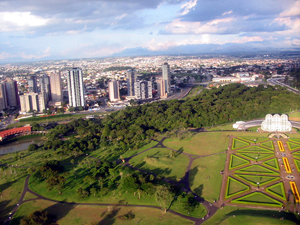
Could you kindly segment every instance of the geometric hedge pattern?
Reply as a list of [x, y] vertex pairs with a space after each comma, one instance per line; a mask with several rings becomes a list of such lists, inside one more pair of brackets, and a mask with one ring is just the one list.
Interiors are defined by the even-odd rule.
[[[282, 201], [286, 201], [285, 190], [279, 174], [280, 169], [278, 161], [275, 155], [273, 142], [266, 138], [244, 137], [240, 137], [236, 138], [232, 138], [232, 146], [231, 148], [235, 153], [230, 155], [230, 160], [228, 168], [228, 172], [233, 175], [228, 176], [226, 186], [224, 192], [224, 198], [229, 200], [229, 202], [239, 204], [258, 205], [276, 207], [282, 207], [283, 205]], [[300, 151], [298, 152], [293, 152], [299, 157], [299, 161], [295, 159], [296, 168], [300, 171]], [[300, 150], [300, 138], [299, 142], [290, 144], [290, 149], [295, 148]], [[255, 189], [256, 188], [265, 189], [266, 194], [259, 191], [250, 192], [250, 186]]]
[[281, 199], [285, 201], [287, 200], [286, 197], [286, 196], [284, 188], [283, 182], [279, 182], [279, 183], [272, 185], [266, 188], [266, 191], [271, 194], [272, 194]]
[[290, 142], [292, 141], [287, 141], [288, 146], [291, 151], [295, 150], [300, 148], [300, 144], [298, 143]]
[[232, 178], [233, 177], [228, 176], [227, 185], [226, 193], [225, 194], [225, 198], [230, 198], [234, 196], [242, 193], [250, 189], [250, 187], [237, 180]]
[[257, 205], [261, 205], [275, 207], [282, 207], [282, 202], [276, 200], [260, 192], [254, 192], [247, 195], [235, 199], [230, 202], [235, 203], [244, 204]]

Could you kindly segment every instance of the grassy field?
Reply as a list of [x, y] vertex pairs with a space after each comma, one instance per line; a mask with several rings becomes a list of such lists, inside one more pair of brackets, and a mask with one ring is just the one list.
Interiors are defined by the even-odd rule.
[[23, 189], [26, 176], [25, 171], [22, 171], [18, 169], [11, 168], [3, 170], [0, 170], [0, 190], [2, 191], [0, 199], [0, 224], [3, 224], [4, 220], [8, 218], [9, 214], [15, 206], [17, 203], [21, 195]]
[[229, 124], [219, 125], [211, 127], [208, 127], [204, 129], [207, 131], [232, 131], [237, 130], [233, 128], [233, 124], [235, 123], [231, 123]]
[[220, 171], [224, 170], [225, 165], [226, 153], [212, 156], [196, 159], [193, 163], [191, 168], [189, 180], [191, 189], [198, 195], [203, 197], [206, 200], [211, 202], [219, 198], [222, 181], [222, 176], [220, 173]]
[[[263, 210], [249, 209], [235, 207], [227, 206], [222, 209], [219, 209], [214, 216], [207, 221], [202, 224], [205, 225], [209, 225], [213, 224], [224, 225], [241, 225], [239, 224], [246, 225], [294, 225], [299, 224], [299, 222], [294, 214], [290, 213], [267, 210]], [[284, 218], [284, 220], [280, 220], [280, 218]]]
[[180, 148], [183, 148], [183, 151], [190, 154], [201, 155], [206, 155], [216, 153], [218, 153], [226, 150], [228, 146], [229, 140], [227, 132], [226, 133], [220, 132], [210, 132], [208, 133], [203, 133], [195, 134], [190, 138], [183, 139], [181, 140], [178, 138], [169, 138], [164, 141], [164, 145], [165, 145], [170, 148], [177, 150]]
[[289, 120], [296, 121], [300, 121], [300, 112], [295, 112], [288, 115], [289, 116]]
[[129, 161], [131, 165], [144, 170], [151, 171], [157, 175], [161, 175], [167, 178], [174, 180], [178, 180], [183, 177], [185, 173], [185, 169], [188, 165], [190, 159], [185, 155], [181, 154], [177, 156], [174, 156], [175, 152], [164, 148], [154, 148], [139, 155], [133, 158]]
[[[162, 210], [156, 209], [147, 208], [129, 207], [122, 207], [116, 206], [112, 207], [96, 206], [70, 205], [41, 200], [37, 200], [35, 201], [26, 203], [20, 206], [20, 208], [15, 215], [11, 224], [12, 225], [17, 225], [22, 217], [29, 214], [34, 211], [44, 209], [57, 216], [57, 224], [72, 225], [93, 224], [104, 225], [113, 224], [117, 225], [122, 224], [126, 225], [137, 224], [156, 224], [167, 225], [171, 224], [175, 221], [180, 224], [185, 225], [192, 225], [193, 222], [167, 212], [165, 214]], [[132, 212], [135, 216], [132, 220], [125, 220], [121, 219], [121, 215], [122, 216], [128, 213], [128, 212]]]
[[123, 158], [127, 158], [132, 156], [147, 149], [152, 147], [156, 145], [159, 142], [153, 141], [152, 142], [148, 144], [137, 150], [130, 150], [126, 152], [126, 153], [122, 155]]

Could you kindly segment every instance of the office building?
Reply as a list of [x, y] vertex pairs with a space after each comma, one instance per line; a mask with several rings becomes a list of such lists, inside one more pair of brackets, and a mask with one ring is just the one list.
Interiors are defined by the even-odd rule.
[[45, 97], [43, 93], [39, 93], [30, 92], [32, 93], [25, 94], [20, 96], [20, 104], [21, 108], [20, 113], [22, 114], [27, 113], [34, 110], [37, 112], [43, 112], [43, 111], [46, 107]]
[[151, 99], [152, 97], [152, 82], [150, 81], [136, 81], [134, 84], [135, 95], [136, 99], [140, 99], [142, 100], [147, 99]]
[[37, 78], [34, 74], [32, 77], [31, 75], [29, 79], [28, 80], [28, 90], [29, 94], [31, 92], [37, 93]]
[[67, 76], [68, 93], [69, 97], [69, 105], [73, 107], [85, 106], [84, 93], [84, 89], [82, 72], [81, 69], [77, 68], [72, 68], [74, 69], [69, 70]]
[[40, 91], [43, 95], [44, 93], [45, 98], [45, 102], [47, 103], [49, 102], [51, 98], [50, 87], [50, 81], [48, 76], [47, 75], [43, 75], [43, 76], [39, 78], [40, 87], [41, 91]]
[[7, 107], [7, 98], [5, 85], [4, 83], [0, 83], [0, 110], [6, 109]]
[[7, 106], [10, 107], [17, 107], [19, 104], [19, 98], [18, 93], [17, 82], [9, 78], [5, 83], [6, 94], [7, 98]]
[[168, 97], [168, 94], [166, 92], [166, 82], [163, 78], [159, 78], [157, 79], [156, 80], [158, 93], [160, 97], [160, 98], [164, 98]]
[[133, 69], [131, 69], [127, 71], [127, 90], [128, 96], [135, 96], [134, 89], [134, 82], [136, 82], [137, 78], [137, 74], [135, 70]]
[[62, 88], [61, 77], [60, 73], [52, 73], [50, 76], [50, 83], [51, 97], [51, 101], [56, 103], [56, 102], [61, 104], [62, 100], [63, 100], [62, 95]]
[[112, 102], [120, 100], [119, 85], [119, 81], [114, 80], [109, 82], [108, 81], [109, 92], [109, 96], [110, 102]]
[[166, 85], [165, 89], [166, 93], [170, 93], [170, 78], [171, 80], [170, 75], [170, 65], [169, 67], [168, 63], [164, 63], [162, 66], [162, 77], [165, 81], [165, 85]]

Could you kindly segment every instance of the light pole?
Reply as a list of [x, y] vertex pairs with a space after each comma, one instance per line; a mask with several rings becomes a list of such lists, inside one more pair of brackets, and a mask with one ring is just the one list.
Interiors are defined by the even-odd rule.
[[255, 160], [256, 158], [256, 164], [257, 162], [258, 157], [256, 155]]
[[257, 182], [257, 186], [259, 189], [259, 184], [261, 183]]

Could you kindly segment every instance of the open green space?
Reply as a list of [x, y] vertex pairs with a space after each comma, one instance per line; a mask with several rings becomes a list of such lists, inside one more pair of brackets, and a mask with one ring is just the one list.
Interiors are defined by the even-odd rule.
[[238, 167], [246, 165], [250, 163], [249, 161], [233, 154], [231, 154], [230, 159], [229, 170], [234, 169]]
[[237, 180], [229, 176], [228, 175], [226, 190], [225, 194], [225, 198], [230, 198], [237, 195], [242, 193], [250, 189], [249, 186], [248, 186]]
[[235, 138], [232, 140], [232, 149], [235, 149], [248, 146], [249, 144], [249, 143], [239, 139]]
[[[288, 213], [284, 211], [279, 211], [254, 209], [239, 207], [230, 206], [226, 206], [222, 209], [219, 209], [211, 218], [203, 223], [203, 225], [261, 225], [294, 225], [299, 224], [299, 221], [293, 213]], [[280, 220], [280, 218], [284, 218], [284, 220]]]
[[272, 182], [274, 182], [280, 180], [280, 177], [265, 176], [253, 175], [241, 175], [235, 174], [234, 176], [249, 184], [251, 184], [257, 186], [263, 186]]
[[280, 202], [260, 192], [254, 192], [245, 196], [235, 199], [230, 202], [234, 203], [243, 204], [248, 204], [261, 206], [261, 205], [277, 207], [282, 207], [283, 204]]
[[269, 175], [279, 175], [279, 173], [272, 170], [266, 168], [260, 165], [253, 165], [246, 167], [235, 171], [235, 173], [247, 173], [252, 174]]
[[124, 159], [130, 157], [131, 157], [143, 151], [156, 145], [159, 142], [153, 141], [150, 142], [150, 143], [144, 146], [143, 147], [136, 150], [130, 150], [123, 154], [122, 156]]
[[222, 176], [220, 173], [220, 171], [224, 170], [226, 157], [226, 153], [212, 156], [205, 157], [194, 160], [190, 172], [189, 181], [191, 189], [199, 196], [203, 197], [206, 200], [212, 202], [219, 198], [222, 181]]
[[262, 153], [245, 153], [239, 152], [241, 153], [237, 153], [237, 155], [242, 156], [250, 160], [259, 161], [261, 161], [268, 158], [273, 157], [274, 157], [274, 154]]
[[237, 152], [249, 152], [264, 153], [273, 153], [273, 151], [259, 146], [250, 146], [245, 148], [239, 149], [238, 148]]
[[284, 188], [283, 182], [281, 182], [270, 186], [266, 188], [266, 191], [285, 201], [286, 201], [286, 196]]
[[268, 142], [264, 142], [260, 144], [261, 146], [269, 148], [273, 150], [274, 150], [274, 148], [273, 141], [266, 141]]
[[296, 121], [300, 121], [300, 112], [295, 112], [291, 113], [288, 115], [289, 119], [289, 120]]
[[231, 124], [219, 125], [218, 125], [210, 127], [205, 128], [206, 131], [232, 131], [237, 130], [233, 128], [233, 123], [229, 123]]
[[19, 200], [20, 197], [23, 189], [26, 176], [26, 170], [22, 169], [14, 168], [11, 167], [7, 168], [0, 168], [0, 224], [3, 224], [6, 218], [7, 219], [9, 215], [9, 214], [13, 209]]
[[165, 145], [170, 148], [177, 150], [181, 148], [183, 149], [183, 152], [191, 154], [200, 155], [207, 155], [222, 152], [226, 150], [228, 146], [229, 140], [227, 136], [228, 134], [221, 132], [211, 132], [209, 133], [201, 133], [195, 134], [190, 138], [183, 139], [177, 138], [169, 138], [164, 141], [164, 145]]
[[291, 151], [295, 150], [299, 148], [300, 148], [300, 144], [292, 142], [293, 141], [287, 141], [288, 146]]
[[262, 163], [263, 165], [272, 168], [270, 169], [274, 169], [278, 171], [279, 171], [280, 167], [279, 169], [279, 166], [277, 158], [273, 158], [268, 160], [267, 160]]
[[[71, 225], [94, 224], [114, 224], [119, 225], [144, 224], [158, 224], [167, 225], [171, 224], [175, 221], [181, 224], [186, 225], [192, 225], [193, 222], [168, 212], [166, 213], [159, 209], [136, 207], [124, 207], [116, 205], [114, 206], [96, 206], [82, 205], [72, 204], [72, 205], [60, 203], [54, 203], [49, 201], [41, 200], [36, 200], [22, 204], [17, 212], [14, 217], [11, 223], [13, 225], [17, 225], [23, 216], [28, 215], [33, 212], [37, 210], [45, 210], [57, 217], [57, 224]], [[120, 218], [129, 212], [133, 213], [135, 218], [126, 220]]]
[[185, 169], [188, 165], [189, 161], [189, 157], [183, 154], [179, 154], [171, 150], [163, 148], [154, 148], [132, 158], [129, 162], [132, 166], [151, 172], [157, 175], [160, 175], [169, 179], [176, 180], [182, 179], [185, 173]]

